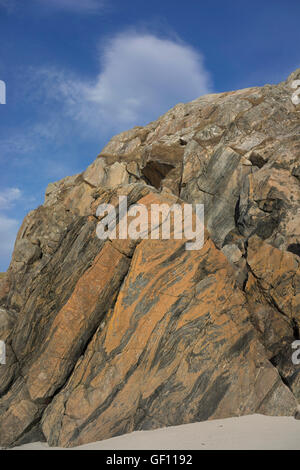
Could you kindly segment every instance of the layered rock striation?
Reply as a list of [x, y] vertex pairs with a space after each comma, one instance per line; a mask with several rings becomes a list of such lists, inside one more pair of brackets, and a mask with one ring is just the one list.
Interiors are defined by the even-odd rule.
[[[70, 447], [138, 430], [246, 414], [293, 415], [300, 397], [300, 366], [292, 364], [292, 341], [299, 339], [300, 303], [300, 107], [292, 102], [291, 82], [300, 76], [299, 69], [281, 84], [205, 96], [187, 104], [179, 104], [157, 120], [144, 127], [137, 127], [114, 137], [85, 172], [48, 185], [44, 204], [27, 215], [19, 231], [9, 270], [0, 280], [0, 338], [6, 342], [7, 362], [0, 367], [0, 445], [9, 446], [45, 438], [50, 445]], [[206, 229], [203, 248], [195, 251], [185, 250], [185, 240], [117, 239], [100, 240], [96, 235], [97, 207], [102, 203], [112, 203], [118, 212], [118, 198], [127, 195], [129, 205], [204, 203]]]

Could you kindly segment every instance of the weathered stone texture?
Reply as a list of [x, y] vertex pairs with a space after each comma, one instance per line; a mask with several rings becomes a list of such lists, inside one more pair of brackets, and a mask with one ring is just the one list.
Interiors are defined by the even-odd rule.
[[[137, 127], [114, 137], [87, 170], [48, 186], [44, 204], [27, 215], [18, 234], [9, 270], [0, 280], [0, 339], [7, 341], [7, 364], [0, 366], [0, 446], [11, 446], [43, 435], [50, 444], [70, 447], [132, 431], [250, 413], [293, 415], [300, 397], [300, 367], [291, 363], [291, 343], [300, 336], [300, 108], [291, 102], [291, 82], [300, 76], [299, 69], [283, 83], [225, 93], [206, 95], [186, 104], [179, 104], [155, 121], [144, 127]], [[96, 235], [96, 210], [100, 203], [112, 203], [119, 213], [118, 198], [127, 195], [129, 204], [142, 203], [149, 207], [153, 203], [203, 203], [205, 207], [205, 243], [200, 251], [186, 251], [185, 240], [99, 240]]]

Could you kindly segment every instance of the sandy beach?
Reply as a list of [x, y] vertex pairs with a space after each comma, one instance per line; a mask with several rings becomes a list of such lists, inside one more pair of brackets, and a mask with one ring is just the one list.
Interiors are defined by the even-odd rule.
[[[106, 440], [88, 444], [73, 449], [82, 450], [139, 450], [143, 449], [156, 450], [195, 450], [199, 449], [208, 450], [300, 450], [300, 422], [291, 417], [269, 417], [271, 416], [254, 415], [195, 423], [148, 431], [135, 432]], [[13, 450], [49, 450], [58, 448], [51, 448], [45, 443], [38, 442], [14, 448]]]

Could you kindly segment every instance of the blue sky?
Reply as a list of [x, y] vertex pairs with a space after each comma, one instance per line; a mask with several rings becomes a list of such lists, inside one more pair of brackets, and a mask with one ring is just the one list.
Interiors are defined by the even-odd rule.
[[5, 81], [7, 89], [6, 104], [0, 106], [0, 272], [7, 269], [17, 230], [27, 212], [43, 202], [45, 189], [48, 183], [83, 170], [91, 163], [111, 136], [136, 125], [143, 125], [161, 115], [178, 102], [189, 101], [209, 91], [218, 92], [282, 81], [295, 69], [300, 66], [300, 0], [216, 0], [212, 2], [197, 0], [153, 0], [146, 2], [135, 0], [0, 0], [0, 80]]

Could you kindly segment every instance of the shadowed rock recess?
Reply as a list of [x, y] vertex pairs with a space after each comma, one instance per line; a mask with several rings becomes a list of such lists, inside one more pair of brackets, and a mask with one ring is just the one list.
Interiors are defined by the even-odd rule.
[[[44, 204], [27, 215], [19, 231], [9, 270], [0, 280], [0, 338], [6, 342], [7, 363], [0, 366], [0, 445], [5, 447], [45, 438], [51, 446], [71, 447], [137, 430], [149, 429], [210, 419], [257, 413], [272, 415], [293, 415], [300, 399], [300, 367], [292, 363], [292, 342], [299, 337], [300, 305], [300, 106], [293, 105], [291, 82], [300, 77], [300, 68], [281, 84], [203, 96], [188, 104], [179, 104], [157, 120], [144, 127], [137, 127], [114, 137], [85, 172], [48, 185]], [[118, 195], [128, 195], [128, 203], [204, 203], [206, 231], [203, 249], [196, 251], [185, 251], [185, 240], [99, 240], [96, 235], [96, 209], [100, 203], [118, 204]]]

